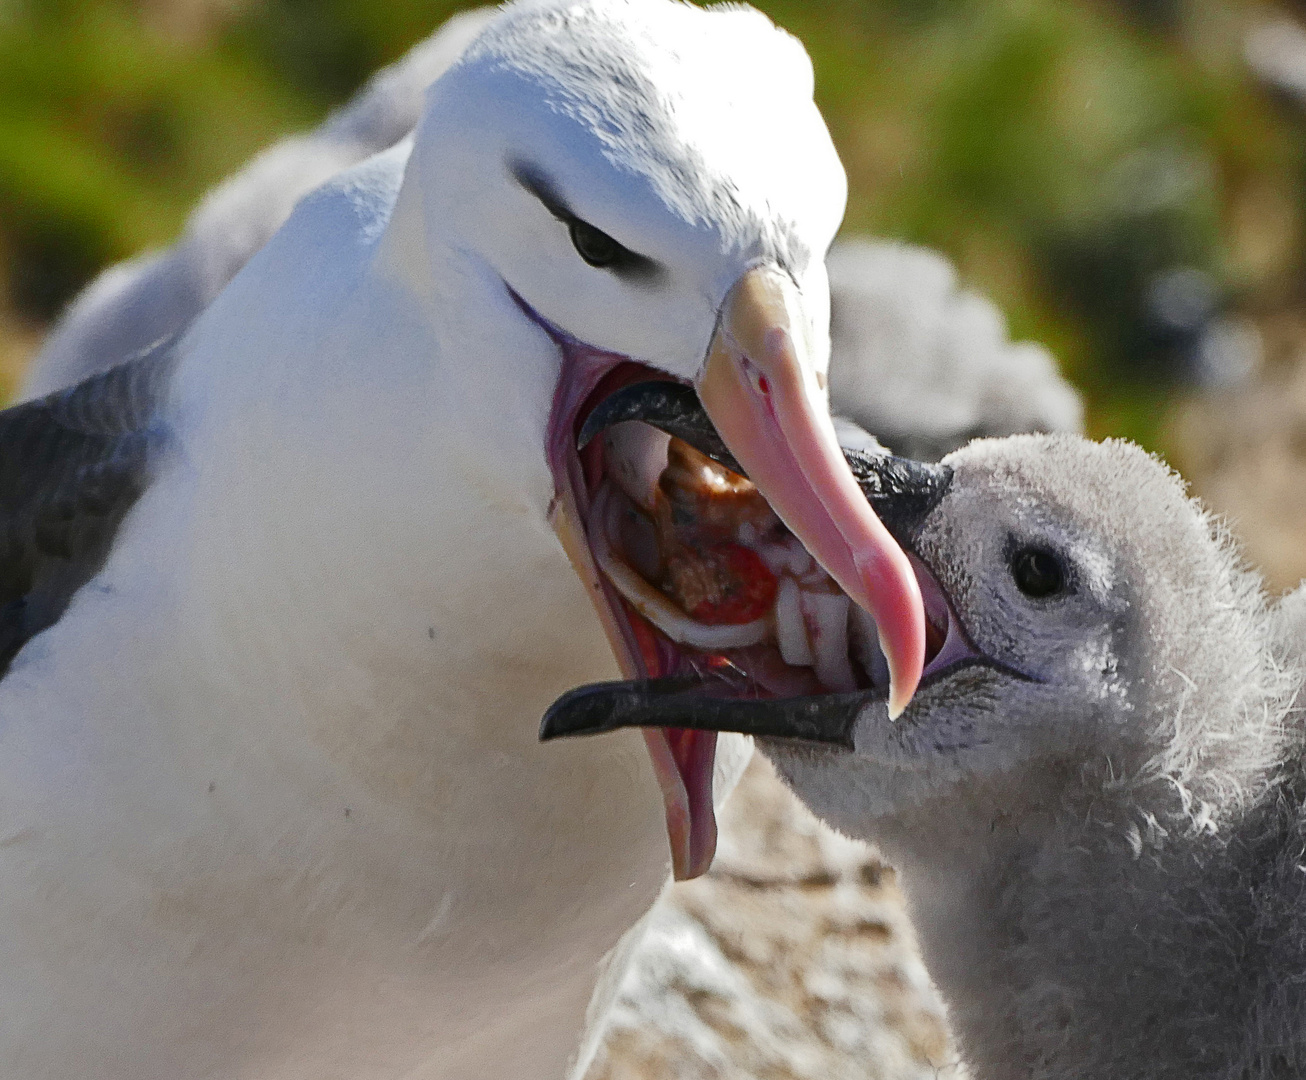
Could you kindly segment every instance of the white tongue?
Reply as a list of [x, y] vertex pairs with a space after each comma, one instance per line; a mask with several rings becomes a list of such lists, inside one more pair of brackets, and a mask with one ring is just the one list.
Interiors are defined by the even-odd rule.
[[775, 606], [777, 641], [782, 657], [786, 664], [797, 667], [811, 667], [815, 661], [802, 609], [802, 595], [797, 583], [792, 577], [784, 576], [780, 579]]
[[654, 513], [660, 478], [667, 467], [670, 435], [641, 422], [627, 422], [614, 425], [606, 431], [604, 457], [609, 475], [619, 488], [638, 506], [651, 515]]

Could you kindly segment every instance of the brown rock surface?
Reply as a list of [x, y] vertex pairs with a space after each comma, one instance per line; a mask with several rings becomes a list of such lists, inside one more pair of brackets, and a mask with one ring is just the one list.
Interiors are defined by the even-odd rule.
[[867, 847], [839, 836], [812, 818], [759, 756], [754, 760], [721, 816], [721, 847], [712, 871], [702, 879], [674, 885], [652, 916], [648, 932], [627, 975], [605, 1041], [587, 1080], [952, 1080], [959, 1078], [939, 1001], [918, 958], [893, 872]]

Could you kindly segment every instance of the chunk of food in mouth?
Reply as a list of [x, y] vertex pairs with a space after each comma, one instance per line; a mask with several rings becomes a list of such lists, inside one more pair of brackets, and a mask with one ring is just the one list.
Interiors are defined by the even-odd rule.
[[627, 606], [650, 676], [697, 676], [707, 692], [728, 696], [783, 697], [888, 687], [888, 669], [872, 618], [849, 599], [779, 520], [755, 486], [682, 441], [634, 421], [609, 428], [603, 443], [604, 470], [592, 500], [587, 533], [599, 568]]

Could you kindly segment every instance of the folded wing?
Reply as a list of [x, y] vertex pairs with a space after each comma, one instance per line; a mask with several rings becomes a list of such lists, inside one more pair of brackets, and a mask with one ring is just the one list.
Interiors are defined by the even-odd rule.
[[142, 354], [66, 390], [0, 411], [0, 677], [26, 641], [58, 621], [72, 598], [103, 566], [121, 521], [147, 485], [150, 458], [165, 436], [156, 409], [175, 364], [175, 338], [159, 342]]

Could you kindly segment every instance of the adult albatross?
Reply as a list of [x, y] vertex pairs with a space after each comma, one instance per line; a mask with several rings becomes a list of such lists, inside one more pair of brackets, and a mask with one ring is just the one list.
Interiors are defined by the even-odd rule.
[[617, 737], [574, 750], [536, 745], [537, 717], [562, 690], [613, 675], [612, 650], [627, 674], [660, 675], [727, 662], [752, 629], [721, 609], [698, 621], [639, 606], [595, 568], [592, 495], [655, 476], [663, 437], [600, 438], [579, 454], [575, 435], [594, 411], [662, 400], [667, 427], [685, 393], [697, 393], [733, 456], [847, 593], [874, 612], [900, 707], [920, 677], [925, 621], [911, 566], [871, 512], [837, 448], [820, 383], [827, 357], [825, 253], [843, 210], [844, 178], [812, 99], [812, 72], [801, 47], [755, 12], [646, 0], [575, 0], [510, 5], [432, 91], [416, 136], [314, 193], [182, 337], [81, 386], [3, 414], [4, 677], [0, 684], [0, 1066], [19, 1077], [535, 1078], [561, 1075], [605, 995], [593, 993], [605, 961], [665, 883], [667, 834], [677, 875], [701, 873], [712, 855], [713, 736], [686, 731]]

